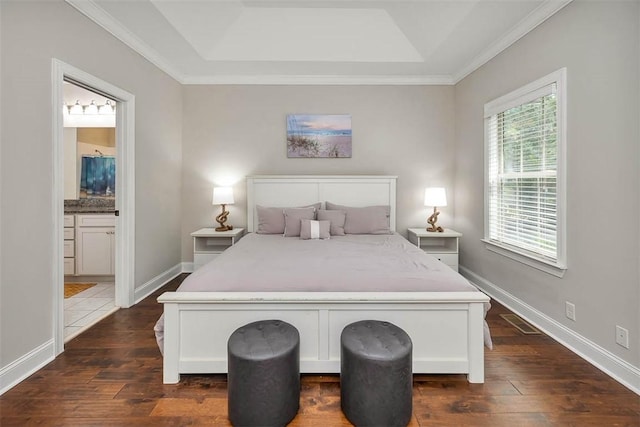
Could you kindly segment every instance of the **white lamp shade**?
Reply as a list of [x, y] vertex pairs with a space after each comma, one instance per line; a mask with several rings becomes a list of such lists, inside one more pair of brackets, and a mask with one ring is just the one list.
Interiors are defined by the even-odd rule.
[[447, 204], [445, 188], [439, 187], [430, 187], [425, 189], [425, 199], [424, 206], [438, 207], [447, 206]]
[[214, 187], [213, 192], [213, 198], [212, 203], [213, 205], [232, 204], [234, 203], [234, 199], [232, 187]]

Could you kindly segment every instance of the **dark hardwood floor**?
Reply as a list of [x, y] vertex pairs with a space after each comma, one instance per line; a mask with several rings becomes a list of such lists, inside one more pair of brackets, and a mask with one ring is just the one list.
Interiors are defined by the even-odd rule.
[[[167, 426], [230, 425], [227, 420], [226, 380], [224, 375], [184, 375], [178, 385], [162, 385], [162, 363], [152, 328], [162, 310], [155, 298], [162, 292], [175, 289], [182, 280], [182, 276], [134, 307], [120, 310], [68, 343], [65, 352], [45, 367], [0, 397], [0, 426]], [[410, 426], [466, 425], [507, 426], [593, 425], [602, 426], [640, 426], [640, 397], [545, 335], [525, 336], [498, 315], [509, 311], [495, 302], [488, 316], [495, 348], [486, 352], [486, 383], [469, 385], [464, 375], [414, 375], [414, 414]], [[350, 426], [340, 411], [339, 379], [336, 375], [304, 375], [302, 379], [301, 408], [291, 426]]]

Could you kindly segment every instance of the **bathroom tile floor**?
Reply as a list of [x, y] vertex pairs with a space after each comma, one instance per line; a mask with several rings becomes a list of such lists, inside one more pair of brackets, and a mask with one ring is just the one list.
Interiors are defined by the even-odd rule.
[[94, 286], [71, 297], [64, 300], [64, 340], [67, 342], [105, 317], [117, 310], [115, 306], [115, 284], [112, 282], [99, 282]]

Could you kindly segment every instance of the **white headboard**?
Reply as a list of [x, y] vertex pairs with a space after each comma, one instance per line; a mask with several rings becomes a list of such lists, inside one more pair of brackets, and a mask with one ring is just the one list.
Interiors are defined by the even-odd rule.
[[396, 182], [397, 176], [361, 176], [353, 175], [331, 176], [280, 175], [247, 176], [247, 228], [249, 232], [254, 232], [257, 227], [257, 220], [256, 205], [279, 207], [292, 207], [309, 205], [314, 203], [330, 201], [332, 203], [351, 206], [390, 205], [390, 227], [393, 232], [396, 228]]

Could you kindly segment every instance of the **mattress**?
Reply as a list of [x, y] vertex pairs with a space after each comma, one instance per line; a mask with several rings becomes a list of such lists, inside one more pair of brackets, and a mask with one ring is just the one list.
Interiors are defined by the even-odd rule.
[[[479, 290], [463, 277], [398, 234], [386, 235], [356, 235], [334, 236], [326, 240], [303, 240], [297, 237], [287, 237], [251, 233], [247, 235], [212, 261], [199, 269], [186, 278], [176, 291], [202, 292], [408, 292], [471, 292]], [[154, 329], [162, 350], [163, 321], [161, 317]], [[485, 342], [489, 334], [486, 330]]]
[[241, 292], [263, 291], [371, 292], [456, 291], [473, 291], [478, 290], [459, 274], [415, 246], [399, 235], [358, 235], [334, 236], [326, 240], [302, 240], [297, 237], [283, 237], [279, 235], [263, 235], [252, 233], [242, 238], [238, 243], [225, 251], [213, 261], [202, 267], [185, 279], [178, 291], [232, 291]]

